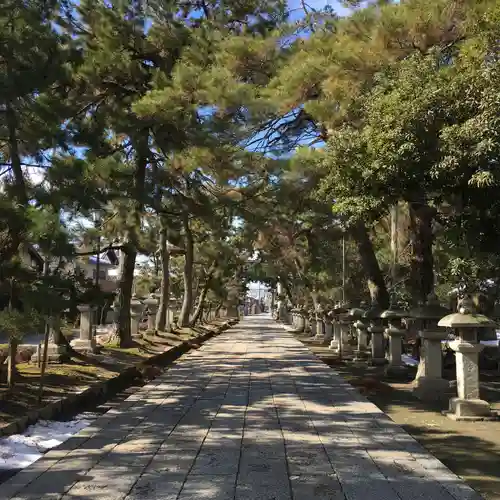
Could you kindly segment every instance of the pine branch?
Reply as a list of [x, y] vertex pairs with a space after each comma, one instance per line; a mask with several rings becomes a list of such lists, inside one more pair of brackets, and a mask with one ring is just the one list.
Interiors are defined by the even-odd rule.
[[122, 250], [126, 247], [123, 245], [111, 245], [104, 248], [96, 249], [90, 251], [80, 252], [75, 252], [74, 256], [88, 256], [100, 254], [105, 253], [111, 250]]

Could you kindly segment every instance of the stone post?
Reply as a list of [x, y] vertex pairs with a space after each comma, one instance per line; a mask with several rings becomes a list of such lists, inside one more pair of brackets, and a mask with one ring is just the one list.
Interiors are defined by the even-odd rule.
[[[62, 341], [62, 333], [59, 327], [59, 322], [57, 318], [50, 326], [49, 342], [47, 348], [47, 363], [56, 364], [61, 363], [68, 358], [68, 353], [67, 346]], [[39, 359], [43, 359], [43, 343], [41, 350], [39, 345], [36, 350], [31, 359], [31, 363], [37, 363]], [[37, 352], [40, 349], [40, 353]]]
[[111, 317], [112, 315], [112, 325], [111, 329], [113, 333], [116, 333], [118, 330], [119, 312], [120, 308], [119, 304], [115, 301], [111, 307], [112, 312]]
[[440, 306], [435, 294], [431, 294], [428, 298], [427, 303], [410, 311], [410, 317], [416, 320], [421, 327], [418, 334], [421, 341], [420, 358], [416, 376], [413, 382], [413, 394], [420, 399], [426, 401], [438, 401], [447, 397], [446, 394], [449, 387], [449, 382], [442, 378], [442, 341], [448, 339], [448, 334], [446, 330], [438, 327], [438, 320], [449, 312], [446, 308]]
[[324, 337], [324, 311], [322, 307], [319, 307], [317, 311], [316, 312], [316, 329], [315, 340], [319, 340], [322, 341]]
[[324, 335], [322, 341], [323, 345], [328, 345], [331, 341], [333, 337], [333, 326], [332, 322], [333, 316], [333, 312], [331, 311], [327, 311], [324, 316]]
[[156, 316], [159, 306], [159, 301], [154, 293], [151, 293], [148, 298], [144, 302], [147, 309], [147, 318], [148, 316], [147, 330], [156, 332]]
[[323, 342], [325, 334], [325, 319], [326, 315], [324, 311], [320, 311], [322, 312], [318, 313], [317, 326], [316, 334], [314, 338], [316, 341]]
[[401, 359], [402, 353], [403, 338], [404, 338], [407, 330], [403, 328], [402, 319], [405, 315], [404, 311], [395, 304], [391, 303], [390, 307], [388, 310], [381, 312], [381, 318], [388, 320], [388, 326], [385, 331], [389, 338], [389, 344], [388, 365], [385, 370], [385, 374], [390, 377], [403, 378], [407, 376], [407, 369]]
[[385, 329], [382, 323], [380, 316], [382, 312], [378, 304], [374, 304], [364, 313], [363, 319], [368, 320], [369, 324], [368, 331], [371, 335], [371, 364], [376, 365], [384, 365], [387, 361], [385, 357], [384, 333]]
[[338, 353], [341, 357], [347, 354], [352, 354], [353, 349], [349, 342], [349, 333], [352, 322], [349, 316], [349, 308], [348, 304], [342, 305], [339, 313], [340, 335]]
[[226, 316], [229, 318], [239, 318], [239, 314], [238, 312], [237, 305], [233, 303], [229, 304], [228, 304], [226, 308]]
[[310, 331], [309, 312], [307, 309], [304, 309], [303, 315], [304, 319], [304, 332], [305, 334], [309, 334], [311, 330]]
[[130, 306], [131, 335], [133, 339], [140, 339], [142, 336], [139, 329], [140, 323], [144, 312], [145, 306], [134, 294], [131, 301]]
[[303, 332], [305, 329], [305, 314], [303, 309], [298, 309], [297, 314], [297, 325], [296, 330], [299, 332]]
[[80, 313], [80, 335], [78, 339], [73, 339], [70, 344], [73, 349], [80, 352], [88, 351], [95, 352], [96, 350], [96, 341], [94, 336], [92, 320], [94, 316], [95, 306], [87, 305], [80, 305], [76, 307]]
[[341, 335], [340, 322], [340, 304], [336, 304], [333, 308], [332, 313], [332, 338], [330, 343], [329, 348], [337, 352], [339, 348]]
[[368, 359], [368, 343], [367, 324], [363, 321], [363, 317], [366, 311], [365, 309], [359, 308], [354, 308], [349, 311], [349, 315], [352, 321], [357, 334], [357, 347], [354, 352], [354, 361], [359, 361]]
[[450, 399], [448, 417], [457, 420], [481, 420], [494, 418], [489, 403], [480, 399], [479, 376], [479, 354], [484, 346], [478, 343], [477, 336], [478, 328], [485, 327], [495, 327], [496, 323], [483, 315], [475, 313], [473, 301], [466, 297], [459, 303], [459, 312], [447, 315], [438, 322], [438, 326], [452, 328], [456, 331], [458, 338], [450, 343], [450, 347], [455, 351], [456, 363], [457, 389], [458, 397]]

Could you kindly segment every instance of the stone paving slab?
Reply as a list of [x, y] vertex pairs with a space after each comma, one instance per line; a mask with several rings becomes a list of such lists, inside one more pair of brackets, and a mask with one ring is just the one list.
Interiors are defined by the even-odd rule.
[[136, 500], [414, 500], [478, 500], [482, 498], [330, 368], [312, 355], [309, 350], [266, 316], [248, 317], [236, 327], [208, 341], [199, 349], [183, 356], [161, 376], [142, 388], [78, 434], [0, 486], [0, 499], [33, 500], [37, 499]]

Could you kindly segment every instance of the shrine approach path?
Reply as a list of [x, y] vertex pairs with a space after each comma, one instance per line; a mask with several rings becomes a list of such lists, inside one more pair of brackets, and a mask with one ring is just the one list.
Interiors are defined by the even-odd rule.
[[306, 347], [264, 314], [246, 318], [235, 327], [217, 336], [181, 358], [159, 377], [139, 390], [122, 403], [99, 418], [91, 425], [0, 486], [0, 498], [22, 500], [84, 499], [93, 500], [359, 500], [474, 500], [482, 498], [329, 367], [316, 358]]

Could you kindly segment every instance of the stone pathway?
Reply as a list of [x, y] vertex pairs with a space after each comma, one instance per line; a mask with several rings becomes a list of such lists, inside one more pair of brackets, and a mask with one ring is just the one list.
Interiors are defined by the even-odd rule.
[[163, 375], [127, 399], [119, 408], [111, 410], [94, 423], [34, 464], [0, 486], [0, 499], [29, 499], [150, 500], [414, 500], [474, 500], [482, 498], [458, 478], [376, 407], [363, 397], [332, 370], [312, 355], [305, 347], [265, 315], [249, 318], [180, 359]]

